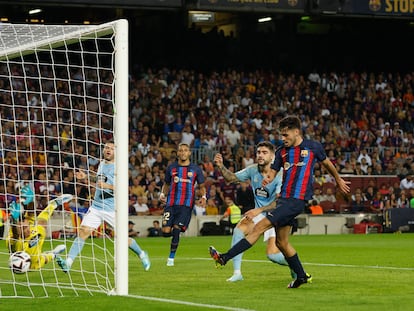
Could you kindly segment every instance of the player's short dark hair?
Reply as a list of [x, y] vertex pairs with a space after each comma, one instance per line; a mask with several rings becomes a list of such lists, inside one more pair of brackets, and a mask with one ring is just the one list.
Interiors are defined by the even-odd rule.
[[259, 142], [256, 146], [256, 150], [260, 147], [264, 147], [268, 148], [271, 152], [274, 152], [275, 150], [275, 146], [269, 141], [263, 141]]
[[301, 129], [301, 121], [298, 116], [290, 115], [282, 119], [279, 123], [279, 128], [282, 129], [286, 129], [284, 128], [291, 129]]

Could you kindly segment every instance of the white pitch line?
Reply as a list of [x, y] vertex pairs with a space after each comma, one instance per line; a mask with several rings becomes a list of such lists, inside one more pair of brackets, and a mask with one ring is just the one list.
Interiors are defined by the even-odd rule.
[[[320, 266], [335, 267], [356, 268], [363, 268], [380, 269], [395, 270], [414, 271], [414, 267], [397, 267], [385, 266], [359, 265], [339, 264], [334, 264], [316, 263], [302, 262], [303, 265]], [[243, 261], [248, 262], [268, 263], [272, 263], [270, 261], [262, 260], [247, 260], [243, 259]], [[198, 258], [196, 259], [200, 259], [202, 258]]]
[[[316, 263], [302, 262], [303, 265], [324, 266], [331, 267], [335, 267], [356, 268], [365, 268], [378, 269], [397, 270], [410, 271], [414, 271], [414, 267], [397, 267], [385, 266], [359, 265], [339, 264], [334, 264]], [[253, 260], [243, 259], [244, 262], [268, 263], [273, 264], [270, 261], [266, 260]], [[192, 260], [196, 259], [199, 260], [206, 260], [206, 258], [193, 258]], [[212, 260], [208, 258], [207, 260]]]
[[215, 305], [197, 303], [189, 302], [188, 301], [174, 300], [161, 298], [144, 296], [134, 295], [128, 295], [128, 297], [136, 298], [141, 299], [155, 301], [172, 303], [176, 304], [194, 306], [199, 307], [203, 307], [213, 309], [217, 309], [233, 311], [256, 311], [251, 309], [246, 309], [230, 307]]

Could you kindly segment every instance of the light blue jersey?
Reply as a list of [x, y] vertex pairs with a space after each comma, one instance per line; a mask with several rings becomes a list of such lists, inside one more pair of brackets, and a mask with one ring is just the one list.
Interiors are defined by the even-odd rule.
[[252, 164], [244, 169], [235, 173], [236, 176], [239, 181], [245, 181], [250, 180], [251, 184], [254, 194], [255, 208], [257, 208], [268, 205], [275, 201], [279, 192], [280, 192], [282, 183], [282, 175], [281, 170], [271, 182], [263, 188], [262, 184], [264, 177], [258, 169], [258, 164]]
[[[108, 211], [115, 211], [115, 206], [114, 191], [110, 189], [102, 189], [97, 187], [95, 193], [94, 199], [91, 206], [97, 209]], [[114, 163], [107, 163], [104, 161], [102, 161], [99, 166], [97, 172], [96, 181], [102, 181], [110, 185], [114, 185], [114, 179], [115, 167]]]

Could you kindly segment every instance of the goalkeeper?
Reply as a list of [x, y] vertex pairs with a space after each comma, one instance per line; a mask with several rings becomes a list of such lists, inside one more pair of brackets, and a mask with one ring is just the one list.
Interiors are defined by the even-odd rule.
[[46, 264], [54, 260], [57, 254], [65, 251], [65, 245], [58, 245], [54, 250], [47, 252], [42, 251], [43, 246], [46, 235], [46, 226], [50, 218], [57, 206], [69, 201], [72, 197], [71, 195], [65, 195], [50, 201], [47, 207], [37, 216], [34, 211], [34, 193], [28, 184], [21, 189], [21, 198], [20, 202], [12, 202], [9, 207], [11, 225], [8, 236], [6, 240], [6, 245], [10, 253], [20, 251], [24, 251], [30, 255], [31, 259], [30, 269], [37, 270], [41, 268]]

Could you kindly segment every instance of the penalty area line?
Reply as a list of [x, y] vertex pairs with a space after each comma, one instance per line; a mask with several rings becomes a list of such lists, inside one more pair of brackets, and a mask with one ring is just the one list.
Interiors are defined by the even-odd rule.
[[231, 307], [230, 307], [215, 305], [198, 303], [188, 302], [189, 301], [174, 300], [161, 298], [144, 296], [136, 295], [128, 295], [127, 297], [135, 298], [140, 299], [170, 303], [199, 307], [203, 307], [212, 309], [216, 309], [234, 311], [254, 311], [256, 310]]

